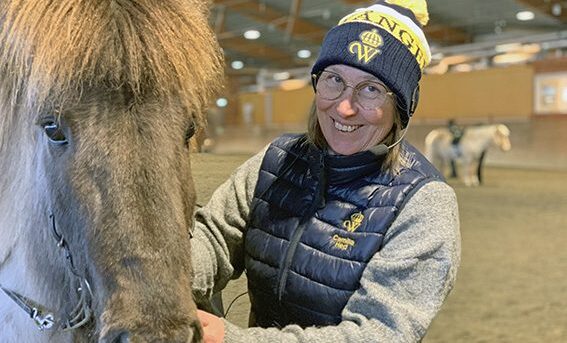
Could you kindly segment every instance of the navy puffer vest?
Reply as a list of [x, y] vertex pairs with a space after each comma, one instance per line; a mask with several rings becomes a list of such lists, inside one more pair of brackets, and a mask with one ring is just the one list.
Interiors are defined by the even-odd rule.
[[333, 156], [324, 154], [311, 144], [307, 143], [304, 135], [285, 135], [274, 141], [268, 149], [262, 163], [253, 201], [249, 225], [245, 237], [246, 265], [253, 324], [264, 327], [283, 326], [293, 323], [304, 327], [338, 324], [341, 320], [341, 312], [354, 291], [358, 289], [362, 273], [370, 260], [381, 248], [384, 235], [409, 197], [422, 185], [434, 179], [442, 179], [438, 172], [415, 148], [405, 143], [403, 149], [411, 167], [403, 170], [397, 175], [380, 172], [382, 160], [368, 151], [348, 156]]

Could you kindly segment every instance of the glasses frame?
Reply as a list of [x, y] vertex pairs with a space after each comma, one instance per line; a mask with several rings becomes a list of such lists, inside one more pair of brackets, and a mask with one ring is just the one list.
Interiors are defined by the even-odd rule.
[[[332, 74], [337, 76], [341, 79], [345, 86], [336, 98], [330, 99], [322, 98], [329, 101], [333, 101], [339, 99], [344, 93], [347, 88], [353, 88], [353, 97], [358, 105], [362, 108], [366, 110], [371, 110], [376, 109], [382, 107], [385, 102], [387, 96], [394, 96], [394, 93], [384, 84], [380, 82], [376, 81], [366, 80], [354, 85], [347, 83], [344, 77], [338, 73], [333, 71], [323, 70], [319, 72], [311, 75], [312, 81], [312, 86], [315, 94], [317, 94], [317, 85], [322, 74], [327, 73]], [[386, 91], [384, 99], [380, 105], [370, 108], [363, 106], [358, 99], [359, 87], [361, 85], [367, 84], [370, 83], [374, 83], [378, 84], [383, 87]]]

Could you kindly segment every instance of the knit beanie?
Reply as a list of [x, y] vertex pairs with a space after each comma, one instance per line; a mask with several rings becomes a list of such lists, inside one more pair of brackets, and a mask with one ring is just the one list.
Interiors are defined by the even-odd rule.
[[372, 74], [382, 81], [396, 95], [403, 128], [405, 128], [416, 107], [419, 94], [419, 82], [424, 68], [429, 64], [431, 57], [429, 46], [422, 29], [422, 25], [426, 25], [429, 19], [425, 0], [382, 0], [369, 7], [357, 9], [340, 20], [337, 26], [333, 27], [326, 35], [322, 44], [320, 53], [312, 69], [312, 74], [317, 75], [330, 65], [341, 64], [348, 65]]

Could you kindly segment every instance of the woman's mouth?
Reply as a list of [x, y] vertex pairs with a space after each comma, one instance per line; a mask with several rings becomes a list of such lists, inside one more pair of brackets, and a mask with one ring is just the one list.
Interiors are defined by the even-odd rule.
[[347, 133], [355, 131], [357, 129], [363, 125], [345, 125], [338, 122], [333, 119], [334, 125], [337, 130], [341, 132], [347, 132]]

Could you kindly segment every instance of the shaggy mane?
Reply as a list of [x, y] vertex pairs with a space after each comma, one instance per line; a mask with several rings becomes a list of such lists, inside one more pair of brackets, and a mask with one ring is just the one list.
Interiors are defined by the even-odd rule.
[[85, 88], [114, 92], [127, 92], [133, 96], [133, 101], [140, 102], [152, 95], [179, 100], [199, 116], [210, 98], [220, 87], [223, 65], [221, 52], [207, 21], [208, 2], [192, 0], [13, 0], [0, 3], [0, 70], [2, 77], [0, 92], [4, 104], [23, 105], [27, 108], [38, 110], [44, 106], [65, 104], [70, 101], [79, 101]]

